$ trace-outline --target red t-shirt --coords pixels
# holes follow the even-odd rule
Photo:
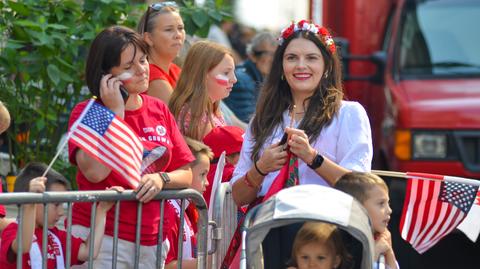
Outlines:
[[[0,218],[2,218],[6,216],[6,210],[4,206],[5,205],[0,205]],[[2,183],[0,178],[0,193],[2,193],[3,192],[2,187]]]
[[[178,259],[178,241],[179,231],[180,217],[179,215],[180,203],[173,200],[167,200],[164,209],[163,240],[168,241],[169,247],[165,264],[168,264],[173,261]],[[183,260],[193,259],[196,255],[196,246],[197,248],[196,240],[196,236],[195,231],[189,218],[188,214],[184,214],[184,219],[183,250],[182,254]],[[187,241],[190,236],[190,242]]]
[[[149,64],[150,70],[149,82],[156,80],[165,80],[171,85],[172,89],[175,89],[178,80],[181,72],[181,68],[176,65],[177,64],[171,63],[167,74],[163,69],[152,63]]]
[[[0,252],[0,268],[5,269],[16,269],[16,258],[11,264],[7,259],[7,254],[17,234],[18,224],[14,222],[10,224],[3,230],[2,234]],[[78,260],[78,254],[80,246],[84,241],[82,239],[72,236],[71,239],[71,265],[81,264],[85,261]],[[49,253],[47,256],[47,269],[52,269],[56,268],[55,247],[49,239],[47,246]],[[48,230],[56,235],[60,241],[64,259],[66,258],[66,247],[67,233],[54,227],[54,228]],[[37,239],[37,243],[41,251],[42,250],[43,228],[36,228],[34,233]],[[23,256],[23,269],[30,269],[30,254],[26,252]]]
[[[133,111],[125,111],[124,121],[137,133],[144,146],[144,162],[147,156],[149,163],[154,162],[146,168],[147,173],[162,172],[169,172],[177,169],[193,161],[194,157],[185,142],[177,127],[175,120],[165,104],[158,99],[145,95],[141,95],[143,102],[142,107]],[[160,203],[153,201],[143,205],[141,232],[141,245],[157,245],[158,226],[160,219]],[[135,242],[135,230],[137,211],[137,202],[120,202],[119,237],[130,242]],[[128,190],[131,187],[116,179],[120,176],[113,170],[102,182],[94,183],[87,180],[83,174],[78,169],[76,178],[79,190],[103,190],[111,186],[121,186]],[[90,227],[90,220],[91,203],[74,203],[72,223]],[[71,114],[69,125],[70,127],[79,116],[87,103],[86,101],[76,105]],[[105,234],[113,236],[114,210],[110,210],[107,216]],[[78,148],[75,144],[69,142],[69,158],[71,163],[76,165],[75,155]]]

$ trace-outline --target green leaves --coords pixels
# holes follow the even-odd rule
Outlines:
[[[193,11],[192,18],[193,22],[200,28],[204,26],[208,21],[208,15],[204,12],[206,11],[198,9]]]
[[[201,37],[206,37],[209,31],[210,25],[214,24],[218,24],[225,18],[229,18],[231,13],[231,8],[227,5],[222,0],[218,0],[214,1],[210,0],[205,1],[204,6],[198,6],[194,5],[193,1],[188,0],[184,0],[183,5],[180,9],[180,12],[185,25],[186,32],[191,35],[195,35]]]
[[[14,1],[0,0],[0,100],[6,103],[13,118],[12,125],[8,131],[13,155],[17,165],[34,160],[49,162],[54,154],[61,135],[66,132],[69,114],[74,104],[86,98],[80,94],[85,87],[84,74],[85,61],[89,46],[98,32],[108,26],[118,24],[131,27],[135,25],[144,9],[141,5],[125,0],[96,1],[92,0],[32,0]],[[29,133],[27,141],[20,141],[16,139],[18,133]],[[136,15],[130,15],[136,9]]]
[[[52,82],[56,85],[58,85],[60,81],[60,71],[56,65],[50,64],[47,67],[47,72],[48,76]]]
[[[12,125],[8,130],[12,151],[17,167],[32,160],[49,162],[56,151],[56,146],[62,134],[66,132],[69,113],[75,104],[86,98],[84,76],[85,62],[90,44],[98,33],[106,27],[113,25],[122,25],[135,29],[140,17],[146,11],[146,5],[136,0],[42,0],[0,0],[0,100],[6,103],[13,118]],[[207,35],[210,25],[219,23],[231,13],[224,0],[207,0],[203,6],[196,6],[193,0],[182,0],[180,10],[188,34],[204,37]],[[20,141],[16,139],[17,135],[28,132],[28,140]],[[62,164],[61,169],[69,166]]]

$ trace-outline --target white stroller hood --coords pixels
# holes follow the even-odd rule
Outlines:
[[[261,264],[262,256],[261,246],[262,242],[270,230],[270,229],[302,221],[321,221],[334,224],[351,235],[361,243],[363,248],[361,269],[369,269],[373,267],[374,247],[374,243],[372,232],[367,213],[363,206],[351,196],[335,189],[328,187],[317,185],[299,185],[282,190],[270,199],[251,210],[247,216],[242,229],[247,230],[246,237],[246,256],[248,268],[255,268],[254,264]]]

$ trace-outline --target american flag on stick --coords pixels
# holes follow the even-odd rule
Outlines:
[[[401,237],[411,244],[419,253],[423,253],[432,247],[440,240],[454,229],[462,222],[469,212],[475,200],[479,188],[477,184],[472,184],[464,183],[465,179],[460,183],[454,179],[460,179],[459,178],[437,175],[414,173],[407,173],[408,180],[407,185],[407,190],[400,225]]]
[[[136,188],[140,180],[140,170],[142,161],[143,147],[137,135],[125,122],[109,109],[95,102],[95,99],[91,99],[88,103],[80,116],[70,129],[69,136],[69,140],[74,143],[88,154],[120,175],[130,187]]]

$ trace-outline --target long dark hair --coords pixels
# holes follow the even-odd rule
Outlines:
[[[279,124],[283,124],[283,112],[293,105],[293,100],[290,86],[287,81],[282,78],[283,74],[283,56],[288,45],[293,39],[302,38],[312,41],[321,51],[325,64],[325,71],[317,88],[312,95],[304,101],[309,103],[309,104],[299,128],[304,130],[310,141],[314,141],[319,135],[322,129],[330,124],[333,118],[338,112],[343,97],[341,65],[339,58],[336,52],[332,53],[320,39],[318,35],[312,33],[312,32],[300,30],[295,32],[280,45],[276,50],[272,64],[272,68],[260,93],[256,108],[256,113],[251,124],[251,129],[255,143],[253,147],[252,156],[253,160],[259,159],[259,151],[266,141],[267,137],[271,135]]]

